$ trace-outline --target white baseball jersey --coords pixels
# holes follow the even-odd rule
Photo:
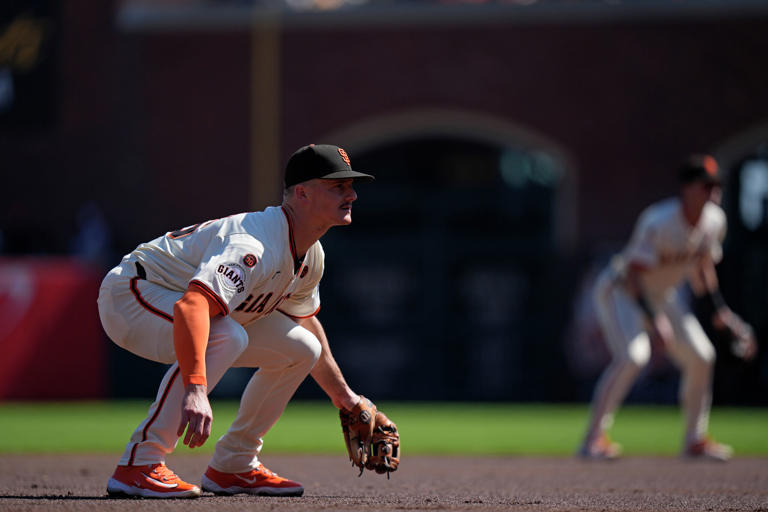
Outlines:
[[[650,299],[656,302],[662,299],[687,276],[696,260],[702,256],[707,255],[716,263],[722,259],[722,242],[725,236],[726,226],[725,212],[718,206],[710,201],[705,205],[697,225],[691,226],[684,217],[680,198],[671,198],[651,205],[643,211],[638,220],[629,243],[620,255],[613,262],[614,270],[621,275],[628,264],[639,263],[648,269],[642,273],[642,284]]]
[[[277,309],[294,317],[306,317],[314,315],[320,307],[319,282],[324,270],[324,253],[319,240],[312,245],[302,260],[297,259],[293,236],[293,227],[286,211],[281,207],[270,207],[261,212],[243,213],[187,227],[140,245],[129,255],[135,257],[146,270],[147,280],[178,291],[185,291],[191,283],[217,302],[226,315],[245,326]]]

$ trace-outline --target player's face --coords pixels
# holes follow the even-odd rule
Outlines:
[[[357,194],[353,187],[354,179],[318,179],[312,180],[311,187],[313,210],[314,216],[319,220],[323,220],[328,226],[341,225],[349,225],[352,221],[351,213],[352,209],[352,204],[357,198]]]

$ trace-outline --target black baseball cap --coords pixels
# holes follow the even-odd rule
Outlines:
[[[678,170],[678,180],[683,184],[698,182],[716,184],[720,184],[721,180],[719,166],[716,160],[713,156],[706,154],[693,154],[686,159],[681,165]]]
[[[284,184],[286,188],[296,184],[313,179],[337,179],[352,178],[356,180],[373,180],[374,176],[352,170],[349,157],[344,149],[333,145],[319,144],[310,144],[299,149],[291,155],[287,163],[285,171]]]

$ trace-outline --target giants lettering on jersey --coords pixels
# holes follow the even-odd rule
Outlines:
[[[274,296],[273,291],[266,294],[261,294],[254,299],[253,295],[251,293],[234,311],[242,311],[246,313],[269,314],[273,312],[282,302],[290,297],[291,293],[282,296],[270,307],[265,311],[268,301]]]
[[[696,251],[691,250],[687,251],[662,251],[659,255],[659,265],[666,265],[681,264],[689,261],[703,254],[702,250]]]
[[[227,264],[222,264],[217,267],[217,276],[222,285],[227,288],[236,291],[236,293],[241,293],[245,288],[245,283],[243,278],[244,274],[244,270],[237,264],[229,263]]]

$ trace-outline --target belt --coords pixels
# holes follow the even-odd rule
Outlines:
[[[135,264],[137,271],[137,275],[140,279],[145,280],[146,280],[147,276],[146,272],[143,266],[137,261],[136,260]]]

